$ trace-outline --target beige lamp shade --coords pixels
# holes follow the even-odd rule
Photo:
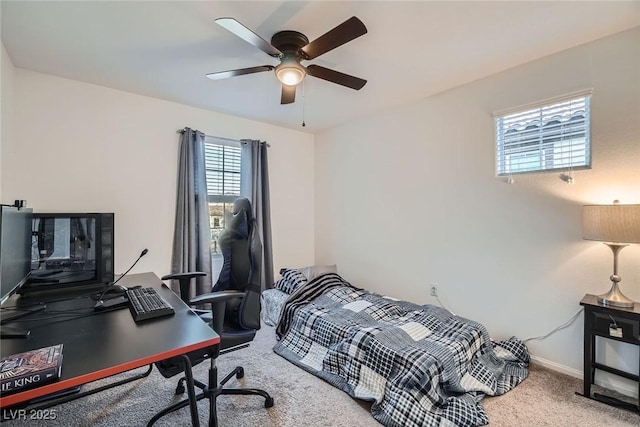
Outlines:
[[[612,205],[589,205],[583,206],[582,225],[583,235],[583,239],[605,242],[620,243],[640,243],[640,204],[626,205],[613,203]]]

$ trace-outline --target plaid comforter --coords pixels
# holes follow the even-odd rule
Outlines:
[[[326,274],[315,279],[294,291],[285,304],[276,332],[280,340],[274,348],[275,352],[295,364],[325,380],[356,398],[372,401],[371,411],[375,419],[386,426],[471,426],[488,424],[488,418],[480,402],[485,395],[501,395],[527,378],[529,357],[525,346],[516,338],[494,343],[481,324],[455,316],[446,310],[432,305],[422,306],[381,296],[352,286],[336,274]]]

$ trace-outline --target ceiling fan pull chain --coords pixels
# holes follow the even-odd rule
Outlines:
[[[303,127],[307,126],[306,125],[305,120],[305,107],[306,101],[305,92],[305,88],[304,79],[302,82],[302,126]]]

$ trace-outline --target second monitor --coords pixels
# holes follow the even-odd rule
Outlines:
[[[21,288],[20,293],[34,291],[67,289],[71,287],[84,287],[109,284],[114,281],[114,213],[33,213],[31,260],[31,273],[29,282]]]

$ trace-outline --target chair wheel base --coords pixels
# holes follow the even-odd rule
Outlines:
[[[236,379],[242,379],[244,376],[244,369],[242,367],[238,367],[237,370],[236,375]]]

